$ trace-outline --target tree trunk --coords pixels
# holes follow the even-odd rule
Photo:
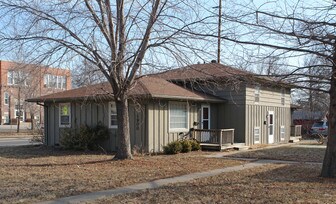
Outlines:
[[[118,128],[117,132],[119,140],[119,143],[117,153],[114,158],[115,159],[121,160],[126,159],[132,159],[130,138],[129,119],[128,104],[128,100],[125,98],[119,99],[121,100],[116,101],[117,114]]]
[[[328,140],[327,147],[323,163],[321,174],[322,177],[326,177],[330,178],[332,177],[336,177],[336,63],[336,53],[335,53],[333,62],[332,71],[331,81],[330,94],[329,114],[328,121],[329,125],[328,130]]]

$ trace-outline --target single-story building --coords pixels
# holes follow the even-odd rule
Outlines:
[[[202,142],[210,142],[210,136],[215,135],[220,138],[226,134],[225,129],[233,130],[229,135],[234,135],[234,142],[248,145],[261,144],[281,143],[289,141],[291,120],[290,103],[290,86],[270,78],[256,76],[249,72],[236,69],[216,63],[197,64],[157,74],[139,77],[130,95],[129,110],[131,141],[132,148],[136,146],[147,152],[161,152],[163,145],[178,139],[192,128],[196,130],[206,130],[201,133]],[[60,136],[64,128],[77,128],[83,125],[94,126],[100,121],[109,128],[110,136],[103,147],[113,152],[118,149],[118,137],[116,133],[116,107],[113,101],[111,86],[107,83],[102,83],[30,99],[29,102],[36,102],[44,106],[45,116],[45,144],[51,146],[59,144]]]

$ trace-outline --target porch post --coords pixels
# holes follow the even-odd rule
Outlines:
[[[219,138],[220,147],[221,149],[222,145],[223,135],[223,130],[221,129],[219,130],[219,134],[220,140]]]

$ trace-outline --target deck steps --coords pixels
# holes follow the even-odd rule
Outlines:
[[[230,144],[232,143],[224,144],[221,146],[218,144],[205,143],[201,143],[202,150],[212,150],[223,151],[232,149],[237,150],[245,150],[249,148],[247,145],[246,147],[244,143],[238,143]]]
[[[302,136],[291,136],[289,142],[290,143],[294,143],[299,142],[302,138]]]

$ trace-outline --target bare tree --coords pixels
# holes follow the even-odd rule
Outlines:
[[[292,64],[291,71],[285,74],[278,74],[283,79],[288,79],[295,83],[302,88],[322,93],[326,93],[330,95],[329,110],[329,132],[327,148],[322,169],[321,176],[326,177],[336,177],[336,157],[335,153],[336,149],[336,37],[335,33],[336,25],[336,9],[334,3],[326,1],[322,2],[302,1],[275,1],[257,5],[252,1],[245,1],[234,5],[236,9],[228,10],[223,17],[227,22],[227,26],[232,28],[233,32],[220,36],[227,43],[232,43],[240,45],[240,49],[250,50],[250,54],[257,57],[271,53],[290,61],[297,61]],[[313,61],[308,65],[300,62],[305,56],[322,59]],[[204,36],[210,36],[215,37],[217,36],[207,32]]]
[[[76,66],[73,70],[72,73],[72,79],[73,87],[78,87],[90,85],[100,83],[102,82],[106,82],[106,79],[102,72],[93,64],[84,60],[83,62],[77,65]]]
[[[115,159],[128,159],[132,158],[131,152],[128,113],[129,91],[132,87],[137,76],[142,73],[144,68],[155,65],[154,61],[170,54],[172,61],[178,59],[186,61],[188,52],[198,56],[202,49],[195,47],[195,42],[191,41],[192,36],[182,31],[187,30],[192,31],[197,28],[197,24],[206,21],[208,17],[202,17],[197,9],[198,1],[139,0],[117,0],[113,2],[109,0],[102,0],[66,1],[60,0],[56,1],[0,0],[0,8],[2,16],[1,21],[4,28],[0,34],[0,39],[3,47],[12,47],[18,44],[24,44],[32,50],[33,55],[47,62],[70,60],[84,60],[91,64],[94,69],[98,69],[105,77],[112,87],[114,100],[117,106],[118,134],[120,143]],[[20,32],[16,34],[6,27],[16,24]],[[147,52],[151,53],[150,57],[144,57]],[[178,55],[175,50],[180,50]]]

